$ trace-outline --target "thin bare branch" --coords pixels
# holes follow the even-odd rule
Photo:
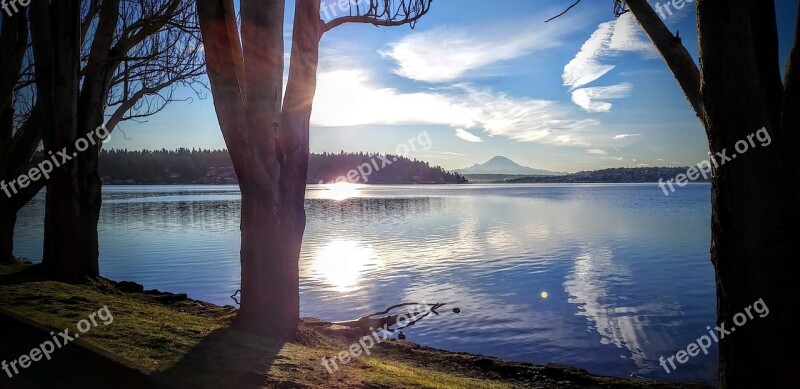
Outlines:
[[[566,14],[567,13],[581,2],[583,0],[577,0],[565,10],[562,12],[544,21],[547,23]]]
[[[369,0],[369,5],[362,8],[361,3],[367,0],[354,0],[350,7],[350,15],[337,18],[325,23],[323,30],[325,32],[346,23],[360,23],[371,24],[377,26],[399,26],[408,24],[412,28],[414,28],[418,20],[428,13],[433,0]]]
[[[673,35],[661,19],[646,0],[625,0],[627,7],[637,20],[666,62],[682,89],[693,110],[705,128],[708,128],[706,115],[700,95],[701,75],[697,65],[679,38]]]

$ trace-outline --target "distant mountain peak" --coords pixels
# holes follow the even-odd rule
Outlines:
[[[496,156],[483,164],[476,164],[470,167],[456,170],[459,174],[496,174],[519,175],[562,175],[563,173],[549,171],[540,169],[536,169],[520,165],[508,158],[503,156]]]

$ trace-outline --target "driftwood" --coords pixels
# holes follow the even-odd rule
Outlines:
[[[354,320],[332,322],[322,321],[310,323],[310,325],[317,326],[327,326],[334,325],[360,329],[365,333],[369,333],[380,328],[391,333],[412,326],[432,313],[439,316],[438,309],[448,304],[446,303],[437,303],[433,304],[423,303],[401,303],[389,307],[383,311],[364,316]],[[389,312],[402,307],[414,307],[415,310],[394,314],[389,314]],[[238,305],[241,291],[238,290],[231,297]],[[458,308],[453,308],[452,311],[457,314],[462,311]],[[421,311],[416,310],[418,308],[428,308]],[[391,327],[399,325],[398,327],[394,328]]]
[[[439,315],[438,309],[446,305],[447,303],[426,304],[416,303],[400,303],[392,306],[383,311],[364,316],[358,319],[354,320],[324,323],[318,323],[321,325],[336,325],[361,329],[363,332],[368,333],[377,329],[381,329],[392,332],[409,327],[431,314]],[[413,310],[408,312],[386,315],[394,309],[411,306],[415,308],[428,308],[422,311]],[[456,308],[452,312],[460,313],[460,309]],[[390,327],[400,325],[394,329]]]

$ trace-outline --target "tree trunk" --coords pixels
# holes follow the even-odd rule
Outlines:
[[[17,211],[11,208],[10,204],[7,204],[7,201],[3,199],[4,200],[0,200],[0,263],[7,264],[12,263],[14,259],[13,252],[13,245],[14,229],[17,217]],[[4,194],[0,194],[0,196],[4,196]]]
[[[246,183],[242,187],[242,297],[241,314],[244,321],[283,335],[293,334],[299,319],[299,260],[306,219],[304,204],[309,150],[309,135],[311,108],[316,88],[316,78],[319,44],[322,32],[322,25],[319,15],[319,0],[313,0],[298,4],[296,9],[290,74],[279,127],[279,150],[280,162],[279,198],[277,202]],[[254,96],[264,92],[262,88],[253,88],[248,84],[247,94]]]
[[[734,326],[734,316],[760,299],[773,308],[768,316],[751,320],[720,340],[720,386],[725,388],[738,387],[790,387],[798,385],[796,369],[800,364],[790,336],[792,323],[797,313],[796,295],[791,289],[794,276],[787,250],[787,203],[795,200],[784,197],[787,181],[796,179],[786,175],[780,151],[782,85],[779,70],[774,3],[752,0],[725,1],[698,1],[698,20],[703,81],[701,94],[708,119],[709,142],[713,153],[727,149],[732,160],[716,169],[712,192],[712,241],[711,258],[716,270],[718,324],[725,323],[728,329]],[[766,128],[776,145],[751,147],[745,154],[736,151],[735,144],[762,128]]]
[[[267,333],[287,334],[293,332],[299,319],[299,256],[306,220],[304,205],[308,163],[310,117],[315,93],[320,40],[325,30],[349,21],[390,26],[414,23],[429,10],[429,2],[403,3],[399,9],[390,9],[395,3],[385,2],[386,9],[381,13],[377,0],[360,9],[359,14],[339,19],[335,25],[326,25],[320,18],[320,0],[296,2],[289,79],[281,107],[284,48],[283,30],[284,0],[241,0],[241,36],[238,30],[233,0],[209,0],[196,3],[203,37],[209,78],[217,116],[239,180],[242,193],[242,296],[240,313],[237,321]]]
[[[78,108],[77,136],[87,138],[87,134],[95,132],[103,123],[107,97],[109,93],[112,74],[119,62],[111,48],[119,17],[120,7],[120,0],[107,0],[102,4],[87,63],[83,85],[78,100]],[[99,275],[99,248],[98,229],[102,200],[102,182],[98,172],[99,158],[102,142],[97,140],[92,144],[88,143],[88,149],[79,153],[75,161],[76,167],[77,215],[76,243],[81,249],[81,261],[87,265],[88,272],[85,277],[94,277]]]
[[[798,170],[796,161],[792,158],[797,141],[799,95],[798,74],[788,66],[785,85],[781,84],[774,2],[757,0],[697,1],[697,9],[700,62],[703,66],[699,72],[678,38],[673,36],[645,0],[624,0],[664,57],[706,130],[711,152],[719,166],[715,166],[712,184],[712,229],[711,260],[714,265],[717,291],[717,325],[730,333],[719,334],[719,383],[721,388],[742,387],[798,387],[797,337],[791,336],[794,319],[800,311],[796,296],[791,247],[786,229],[798,216],[798,207],[794,200]],[[765,317],[751,316],[754,303],[760,299],[771,309]],[[768,131],[772,144],[752,140],[753,134],[763,128]],[[796,69],[800,31],[797,30],[792,59]],[[736,150],[737,142],[747,142],[746,152]]]
[[[242,221],[241,225],[242,241],[241,257],[242,297],[237,323],[254,331],[278,337],[287,337],[293,335],[299,320],[299,257],[301,241],[280,219],[279,214],[284,212],[278,210],[274,201],[257,188],[244,183],[241,187],[242,193]]]
[[[77,130],[80,52],[80,0],[62,0],[57,2],[32,2],[30,6],[34,54],[36,63],[36,79],[39,103],[43,114],[43,126],[42,137],[45,150],[56,154],[66,148],[68,157],[75,155],[74,143],[78,137]],[[77,167],[74,161],[64,161],[61,157],[56,156],[62,166],[53,171],[47,185],[43,258],[42,265],[54,278],[75,282],[99,275],[97,264],[91,261],[76,238],[80,225],[80,214],[76,205],[80,201],[77,186]]]
[[[44,182],[40,180],[32,183],[29,187],[21,191],[8,200],[5,193],[0,193],[0,262],[8,263],[13,262],[14,231],[18,213],[31,199],[37,195],[44,186]]]

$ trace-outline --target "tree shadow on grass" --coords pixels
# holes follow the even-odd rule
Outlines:
[[[286,342],[255,335],[232,327],[215,330],[190,351],[179,361],[164,372],[156,373],[156,378],[163,382],[179,387],[220,388],[261,388],[265,386],[272,387],[279,383],[271,381],[267,374]]]
[[[16,285],[39,281],[44,281],[48,280],[45,273],[40,265],[22,264],[24,263],[15,262],[11,264],[0,264],[0,285]]]

